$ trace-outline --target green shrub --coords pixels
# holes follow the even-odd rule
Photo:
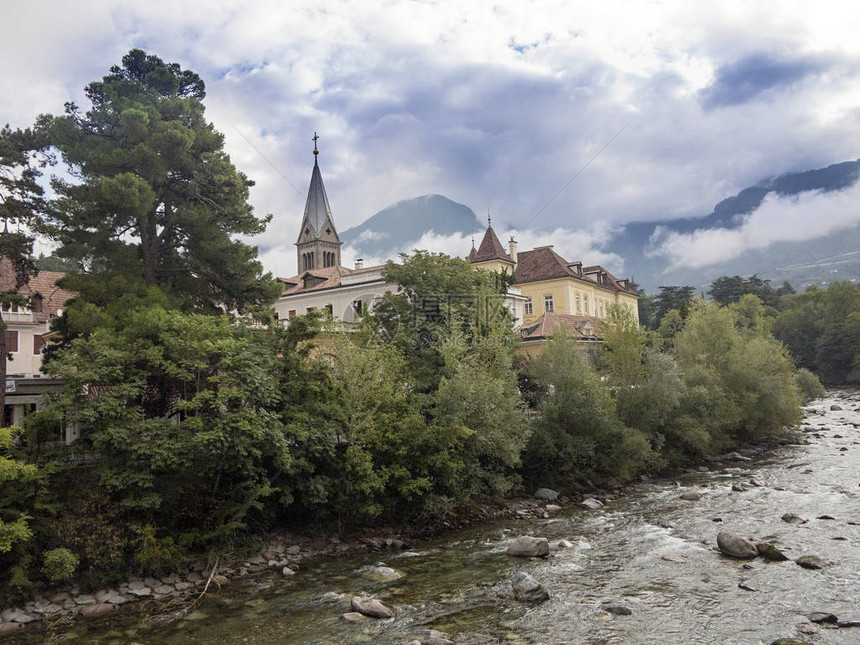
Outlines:
[[[169,536],[157,538],[155,528],[150,525],[146,525],[140,529],[140,545],[137,551],[135,558],[143,573],[151,575],[159,575],[175,569],[179,563],[181,551],[175,543],[173,538]]]
[[[803,402],[807,403],[817,398],[825,397],[826,392],[817,376],[806,368],[799,368],[794,377],[794,382],[801,394]]]
[[[56,583],[70,579],[76,570],[80,562],[78,556],[66,548],[62,547],[45,552],[42,571],[52,583]]]

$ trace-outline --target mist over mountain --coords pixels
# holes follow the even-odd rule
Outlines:
[[[434,194],[404,200],[387,207],[369,218],[361,224],[341,233],[340,237],[343,242],[350,245],[363,257],[387,258],[392,257],[399,251],[409,249],[427,233],[432,232],[440,236],[456,234],[469,235],[478,232],[483,233],[484,228],[471,208],[453,201],[441,195]]]
[[[855,185],[860,177],[860,160],[832,164],[824,168],[786,174],[759,182],[718,203],[712,212],[704,217],[632,223],[623,228],[607,244],[607,250],[624,258],[625,273],[633,274],[638,284],[649,293],[656,293],[660,285],[692,285],[703,291],[715,278],[725,275],[757,275],[779,284],[788,280],[798,291],[810,285],[860,278],[860,217],[854,226],[826,235],[795,242],[776,242],[762,249],[748,251],[733,259],[714,263],[701,268],[671,268],[667,259],[655,252],[655,241],[673,233],[684,234],[721,229],[731,231],[743,226],[748,216],[761,206],[768,195],[791,197],[814,191],[829,193],[846,189]],[[807,225],[813,231],[818,224],[812,218]]]
[[[812,196],[836,196],[843,192],[857,189],[860,176],[860,160],[834,164],[823,168],[785,174],[758,182],[719,202],[710,213],[702,217],[631,223],[617,230],[611,238],[591,248],[620,257],[624,266],[619,275],[630,276],[649,293],[657,293],[661,285],[690,285],[705,293],[713,280],[724,275],[758,276],[779,285],[788,280],[798,291],[812,284],[825,284],[839,280],[860,280],[860,214],[852,201],[840,205],[849,211],[838,226],[826,228],[813,209],[798,222],[798,213],[788,214],[794,202]],[[360,225],[342,232],[341,239],[365,258],[392,258],[400,251],[409,250],[426,234],[432,232],[438,236],[483,234],[485,226],[470,208],[440,195],[427,195],[398,202],[377,213]],[[770,204],[771,217],[776,213],[776,226],[793,226],[802,230],[794,239],[769,242],[723,256],[713,254],[716,259],[695,267],[674,260],[661,246],[667,239],[674,239],[678,245],[693,244],[696,236],[709,235],[719,243],[721,235],[737,234],[774,199],[785,200]],[[452,252],[456,255],[465,253],[465,247]],[[591,261],[587,256],[568,259]],[[743,234],[754,236],[755,230]]]

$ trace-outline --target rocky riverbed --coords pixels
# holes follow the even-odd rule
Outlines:
[[[12,642],[72,641],[110,643],[252,643],[305,644],[356,643],[406,644],[481,643],[755,643],[851,644],[860,642],[860,395],[841,392],[808,407],[800,442],[765,452],[741,451],[670,480],[645,481],[618,497],[596,495],[587,503],[552,499],[552,490],[499,520],[433,540],[405,544],[395,536],[372,540],[356,553],[352,544],[315,545],[285,538],[270,544],[259,558],[231,564],[231,583],[213,577],[208,594],[192,606],[212,570],[204,566],[176,579],[140,580],[83,599],[71,589],[39,601],[91,616],[70,624],[56,624],[57,610],[39,622],[5,635]],[[149,590],[145,602],[113,602]],[[22,616],[5,614],[0,628],[15,624]],[[183,603],[165,604],[166,598],[188,594]],[[41,610],[35,604],[18,610],[30,615]],[[337,556],[307,558],[321,551]]]

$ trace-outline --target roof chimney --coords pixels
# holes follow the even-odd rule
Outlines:
[[[355,261],[355,269],[358,270],[363,268],[363,259],[360,258]]]
[[[512,235],[509,241],[509,254],[515,266],[518,262],[517,257],[517,243]]]

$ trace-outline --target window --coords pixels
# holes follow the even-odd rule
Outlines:
[[[33,351],[34,355],[39,355],[42,349],[46,343],[42,336],[37,334],[33,338],[34,343],[33,346]]]
[[[279,320],[279,312],[275,311],[274,314],[274,320]]]
[[[589,311],[589,300],[588,295],[584,295],[584,312],[587,316],[590,312]]]
[[[7,330],[5,331],[6,351],[9,352],[19,352],[18,341],[18,331]]]
[[[288,313],[288,317],[291,318],[296,316],[297,315],[297,311],[295,310],[289,310]]]
[[[352,302],[353,308],[353,309],[356,315],[357,316],[361,316],[363,313],[363,304],[361,300],[356,300]]]
[[[32,296],[30,300],[30,307],[33,312],[43,312],[43,297],[37,293]]]
[[[533,302],[531,298],[526,298],[524,305],[524,311],[525,315],[532,315],[533,313]]]
[[[582,310],[581,299],[579,292],[578,294],[577,292],[575,301],[576,303],[576,314],[580,314]]]
[[[553,295],[544,295],[544,311],[548,313],[554,311]]]

